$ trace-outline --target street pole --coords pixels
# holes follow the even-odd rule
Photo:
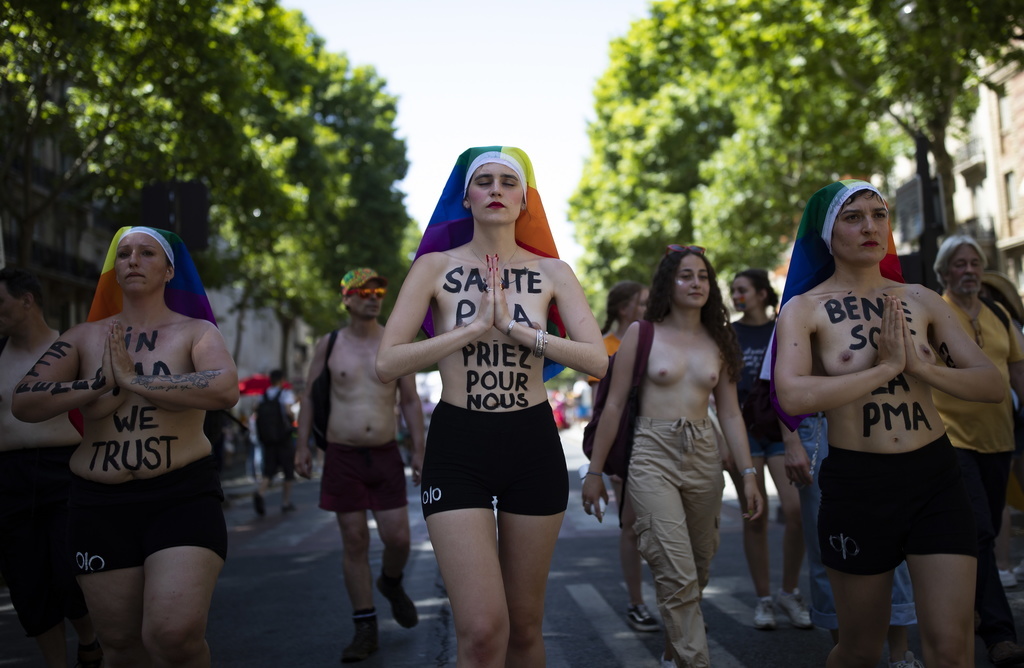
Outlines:
[[[939,291],[940,287],[933,268],[938,246],[938,239],[941,223],[937,218],[935,202],[935,188],[930,172],[929,155],[930,147],[929,142],[922,132],[918,131],[915,136],[917,174],[920,182],[921,198],[922,230],[920,240],[920,254],[923,284],[932,290]]]

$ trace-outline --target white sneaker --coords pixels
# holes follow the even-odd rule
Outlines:
[[[795,627],[803,629],[812,629],[813,625],[810,619],[808,608],[800,596],[799,589],[795,588],[792,593],[786,593],[780,589],[775,600],[775,605],[780,608],[787,614],[792,625]]]
[[[999,578],[1004,589],[1016,588],[1018,584],[1017,576],[1014,574],[1013,570],[998,570]]]
[[[664,658],[664,654],[660,660],[660,668],[675,668],[675,663],[673,659]]]
[[[907,651],[903,660],[888,663],[890,668],[925,668],[923,663],[919,660],[915,658],[914,654],[910,651]]]
[[[776,628],[776,622],[774,614],[774,609],[771,597],[767,597],[759,598],[754,613],[754,628],[761,630],[772,630]]]
[[[1020,564],[1013,568],[1011,571],[1019,582],[1024,582],[1024,560],[1022,560]]]

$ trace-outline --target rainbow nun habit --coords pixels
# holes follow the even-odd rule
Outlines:
[[[835,263],[831,250],[832,230],[839,212],[847,200],[856,193],[863,190],[870,190],[883,199],[880,192],[869,183],[861,180],[849,179],[836,182],[819,190],[810,198],[804,210],[793,249],[786,283],[779,307],[780,311],[792,297],[805,293],[832,276],[835,270]],[[891,280],[904,282],[890,225],[887,253],[880,263],[881,276]],[[774,378],[777,343],[773,336],[771,352],[771,399],[777,413],[782,421],[792,432],[806,416],[792,416],[784,412],[777,401]]]
[[[216,325],[211,306],[194,264],[184,244],[178,235],[172,232],[155,228],[126,226],[121,228],[115,233],[108,250],[87,320],[93,322],[115,315],[122,310],[122,291],[116,280],[115,263],[118,244],[125,235],[132,233],[144,233],[159,241],[158,235],[166,242],[165,251],[170,250],[169,257],[174,267],[174,276],[165,289],[165,302],[170,309],[185,316],[206,320]]]
[[[467,149],[459,156],[426,228],[415,256],[417,258],[427,253],[445,251],[467,244],[472,240],[474,228],[472,214],[463,205],[471,165],[486,153],[495,153],[495,161],[507,161],[519,167],[524,177],[527,206],[517,219],[515,225],[515,238],[518,245],[526,250],[543,257],[559,258],[538,190],[532,163],[524,151],[515,147],[486,146]],[[553,304],[549,310],[547,333],[564,337],[565,329],[556,308]],[[564,367],[545,358],[544,381],[556,376]],[[427,336],[433,336],[434,330],[429,310],[423,324],[423,329]]]

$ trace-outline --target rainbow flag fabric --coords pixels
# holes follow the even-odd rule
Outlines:
[[[817,191],[809,200],[804,210],[793,249],[786,283],[779,307],[780,311],[792,297],[806,292],[831,277],[835,270],[835,262],[830,249],[831,231],[840,210],[845,202],[856,193],[867,189],[882,197],[881,193],[869,183],[861,180],[849,179],[835,182]],[[904,281],[890,225],[887,253],[880,263],[880,271],[883,277],[900,282]],[[781,420],[791,430],[795,430],[806,416],[790,416],[779,406],[775,389],[774,374],[777,343],[773,337],[771,355],[771,400]]]
[[[469,243],[473,237],[474,223],[469,210],[463,206],[469,166],[484,153],[494,152],[521,165],[525,177],[527,206],[515,222],[515,236],[517,244],[524,249],[543,257],[559,258],[536,183],[534,170],[527,154],[519,148],[500,146],[486,146],[467,149],[459,156],[426,228],[415,257],[428,253],[444,251]],[[565,329],[556,307],[552,305],[549,310],[547,330],[550,334],[565,337]],[[545,358],[544,381],[556,376],[564,367]],[[422,326],[427,336],[433,336],[434,329],[429,311]]]
[[[178,235],[170,231],[152,228],[144,228],[160,234],[167,242],[173,254],[174,276],[165,289],[165,302],[170,309],[185,316],[207,320],[216,325],[215,318],[210,303],[195,266],[184,244]],[[128,226],[121,228],[115,233],[108,250],[87,319],[91,322],[103,319],[120,313],[122,309],[122,291],[117,283],[114,266],[118,244],[125,235],[140,228]]]

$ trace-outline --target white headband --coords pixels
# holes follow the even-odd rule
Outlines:
[[[481,165],[491,163],[496,163],[504,165],[514,170],[521,182],[525,193],[528,185],[524,175],[524,171],[519,163],[512,157],[507,154],[496,151],[491,151],[480,154],[477,158],[473,160],[469,167],[465,178],[464,189],[464,197],[468,187],[469,183],[474,173]]]
[[[163,235],[153,228],[142,226],[137,226],[129,229],[122,237],[123,238],[131,234],[140,233],[149,236],[158,242],[164,251],[172,267],[174,267],[174,255],[169,244]]]
[[[865,182],[861,182],[845,188],[837,193],[830,204],[826,213],[821,234],[823,240],[830,254],[832,254],[831,239],[835,222],[842,207],[855,193],[864,190],[869,190],[875,193],[884,201],[879,191],[871,185]]]

